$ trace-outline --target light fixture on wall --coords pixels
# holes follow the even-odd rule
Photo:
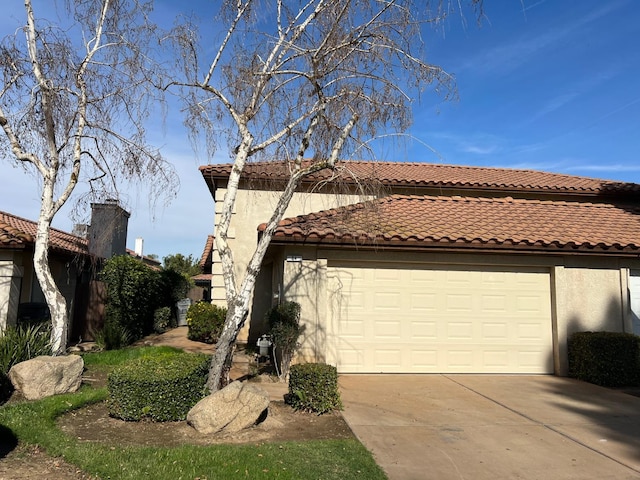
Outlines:
[[[302,255],[287,255],[286,260],[288,262],[302,262]]]

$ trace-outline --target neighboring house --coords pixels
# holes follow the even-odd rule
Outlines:
[[[189,292],[188,296],[193,302],[204,301],[211,301],[212,271],[212,266],[214,243],[214,235],[208,235],[198,267],[199,266],[201,273],[192,277],[191,277],[195,285]]]
[[[125,246],[129,214],[114,201],[109,200],[104,203],[91,204],[92,211],[91,226],[77,225],[72,234],[52,228],[50,232],[49,262],[51,270],[57,285],[66,300],[71,324],[68,341],[92,338],[92,333],[102,326],[104,314],[105,291],[103,283],[95,280],[95,275],[104,259],[127,253]],[[46,303],[34,271],[33,260],[37,223],[5,212],[0,212],[0,330],[18,323],[20,311],[26,311]],[[159,263],[143,256],[144,263]]]
[[[161,270],[163,264],[158,260],[156,258],[144,255],[138,251],[132,250],[127,248],[125,253],[148,266],[154,270]]]
[[[567,373],[567,336],[578,330],[640,331],[636,314],[640,305],[640,185],[534,171],[411,163],[343,162],[337,173],[322,170],[302,185],[286,215],[272,240],[255,290],[249,340],[265,330],[263,314],[273,301],[295,300],[301,304],[305,329],[302,358],[336,364],[340,372],[441,373]],[[283,181],[286,166],[281,162],[249,164],[241,185],[230,238],[238,272],[245,268],[258,237],[257,226],[268,219],[274,200],[273,186]],[[231,165],[212,165],[200,168],[219,207]],[[224,298],[215,276],[221,274],[214,251],[212,299]],[[375,186],[361,203],[355,203],[360,184]]]
[[[0,330],[17,324],[19,306],[28,304],[33,308],[46,302],[41,290],[33,268],[33,254],[37,227],[37,223],[5,212],[0,212]],[[75,310],[75,295],[83,274],[92,264],[86,239],[52,228],[50,234],[50,244],[49,259],[51,271],[60,290],[67,301],[67,305],[71,319]]]

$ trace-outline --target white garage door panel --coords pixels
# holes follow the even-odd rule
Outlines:
[[[553,369],[552,356],[550,290],[549,273],[541,270],[513,270],[487,267],[446,269],[430,266],[408,268],[366,264],[346,263],[328,267],[329,299],[332,311],[328,327],[328,358],[341,372],[472,373],[551,373]]]

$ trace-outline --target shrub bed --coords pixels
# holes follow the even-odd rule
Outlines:
[[[334,366],[316,363],[310,363],[306,364],[298,364],[291,366],[289,381],[289,393],[287,396],[287,402],[297,410],[312,411],[320,414],[336,410],[342,409],[342,405],[338,388],[338,377],[337,370]]]
[[[569,367],[569,376],[602,386],[612,387],[633,386],[640,385],[640,337],[629,333],[605,332],[576,332],[570,337],[568,345]]]
[[[209,356],[183,353],[177,353],[159,358],[143,358],[118,366],[109,374],[107,384],[109,392],[108,408],[111,416],[129,421],[138,421],[144,418],[159,422],[184,420],[188,412],[205,394],[205,386],[209,364]]]
[[[222,330],[226,318],[227,312],[226,308],[213,305],[207,302],[200,302],[190,306],[187,312],[188,338],[191,340],[207,343],[216,343]]]

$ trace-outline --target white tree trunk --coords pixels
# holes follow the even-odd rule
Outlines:
[[[264,230],[247,268],[240,288],[236,290],[236,285],[232,253],[227,242],[227,233],[230,223],[241,174],[247,159],[247,153],[252,137],[247,135],[236,156],[236,161],[229,180],[223,206],[219,231],[216,236],[227,293],[228,312],[223,331],[216,345],[216,351],[212,359],[207,385],[210,391],[215,391],[229,384],[229,374],[233,357],[233,353],[237,337],[244,324],[249,312],[249,306],[260,269],[272,237],[288,206],[302,178],[311,173],[334,166],[345,141],[357,122],[358,117],[355,113],[344,127],[333,145],[329,158],[324,161],[319,161],[303,169],[302,164],[309,138],[313,135],[319,116],[312,119],[308,126],[295,162],[295,168],[279,198],[273,213]]]
[[[35,273],[50,310],[52,325],[51,335],[52,351],[55,356],[65,353],[67,344],[68,320],[66,300],[59,290],[54,280],[50,267],[48,254],[51,222],[53,217],[53,185],[45,179],[43,187],[42,203],[38,222],[33,261]]]

